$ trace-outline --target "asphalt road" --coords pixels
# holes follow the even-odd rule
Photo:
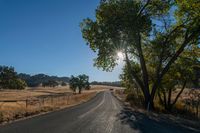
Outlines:
[[[95,97],[89,101],[80,105],[43,115],[29,119],[12,123],[4,126],[0,126],[0,133],[180,133],[184,133],[199,132],[184,126],[173,123],[163,119],[153,120],[141,113],[131,111],[130,109],[125,107],[108,91],[100,93]]]

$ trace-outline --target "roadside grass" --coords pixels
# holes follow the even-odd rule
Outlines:
[[[157,110],[153,112],[149,112],[140,106],[134,104],[136,103],[132,101],[132,103],[129,101],[127,101],[127,94],[123,93],[123,91],[121,90],[115,90],[113,93],[115,97],[125,104],[124,108],[128,108],[129,109],[135,114],[141,114],[142,116],[147,118],[153,122],[158,122],[167,124],[170,123],[173,125],[178,125],[184,127],[186,127],[195,131],[200,131],[200,119],[199,119],[195,116],[193,112],[188,112],[188,110],[184,110],[184,105],[182,101],[181,103],[181,100],[177,103],[175,108],[172,113],[171,113],[164,111],[164,108],[158,104],[158,101],[155,102],[156,109]],[[139,117],[138,119],[140,119]]]
[[[31,117],[31,116],[53,111],[68,107],[77,105],[87,101],[93,97],[100,91],[106,90],[106,89],[111,87],[103,86],[92,86],[90,90],[85,90],[80,94],[75,94],[70,90],[68,86],[66,87],[46,88],[38,87],[40,88],[29,88],[25,90],[4,90],[0,91],[0,101],[7,100],[14,100],[11,102],[0,102],[0,123],[3,124],[14,121],[14,120],[23,119],[27,117]],[[16,102],[13,101],[16,100]]]
[[[189,97],[188,95],[189,89],[185,89],[184,91],[175,105],[171,112],[167,112],[164,108],[159,102],[159,98],[157,96],[154,101],[155,111],[153,112],[163,114],[168,114],[172,115],[176,117],[179,117],[184,118],[190,120],[194,120],[199,121],[200,119],[200,112],[198,115],[197,113],[197,109],[193,107],[190,104],[189,106],[185,104],[184,100],[188,99]],[[114,94],[119,99],[127,104],[132,107],[139,110],[144,110],[142,104],[142,100],[144,100],[140,97],[135,97],[135,95],[133,94],[127,94],[122,90],[116,90],[115,89]],[[176,94],[177,96],[178,91],[177,91],[173,94],[172,99],[172,100],[175,99]],[[200,105],[199,107],[199,112],[200,110]],[[200,93],[200,90],[199,91]]]

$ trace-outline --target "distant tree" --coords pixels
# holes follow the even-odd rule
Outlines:
[[[25,82],[26,81],[21,80],[17,75],[17,71],[16,73],[13,67],[1,66],[0,67],[0,88],[3,89],[25,89],[26,85],[27,86]]]
[[[70,80],[69,81],[70,88],[75,94],[76,92],[76,90],[78,86],[79,79],[77,77],[71,76]]]
[[[82,89],[88,89],[86,90],[90,89],[89,80],[89,76],[88,76],[84,74],[83,75],[79,75],[78,77],[79,81],[78,83],[79,95],[81,93]]]
[[[85,88],[86,90],[90,90],[91,88],[90,83],[88,82],[86,82],[86,87]]]
[[[59,85],[58,82],[57,82],[53,80],[49,80],[46,82],[42,83],[42,86],[45,87],[55,87]]]
[[[63,83],[62,81],[61,86],[66,86],[67,85],[64,81]]]
[[[77,87],[79,91],[79,95],[82,91],[82,89],[86,89],[86,90],[90,89],[89,78],[90,77],[84,74],[82,75],[80,75],[76,77],[72,76],[71,77],[69,81],[70,88],[75,92],[76,92]]]
[[[100,82],[94,81],[89,84],[94,85],[101,85],[112,86],[121,87],[122,86],[120,81],[110,82]]]

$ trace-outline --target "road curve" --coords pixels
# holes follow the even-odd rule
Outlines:
[[[149,119],[148,117],[143,114],[131,111],[127,108],[122,105],[109,91],[99,93],[96,97],[95,97],[89,101],[80,105],[43,115],[29,119],[12,123],[4,126],[0,126],[0,133],[152,133],[185,133],[198,132],[180,125],[173,124],[170,122],[166,122],[154,120]]]

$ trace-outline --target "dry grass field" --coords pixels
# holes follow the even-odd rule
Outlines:
[[[108,89],[115,89],[115,87],[101,86],[91,86],[91,90],[83,90],[82,94],[73,94],[73,92],[69,89],[69,85],[64,87],[57,87],[53,88],[47,87],[27,88],[24,90],[0,90],[0,123],[4,123],[12,121],[18,119],[30,116],[55,110],[67,107],[76,105],[84,102],[90,99],[96,95],[99,91],[102,91]]]
[[[46,88],[42,87],[31,88],[27,88],[24,90],[1,90],[0,93],[0,101],[3,100],[24,100],[33,98],[41,96],[51,95],[58,94],[68,93],[72,93],[68,86],[64,87],[57,87],[53,88],[47,87]]]

